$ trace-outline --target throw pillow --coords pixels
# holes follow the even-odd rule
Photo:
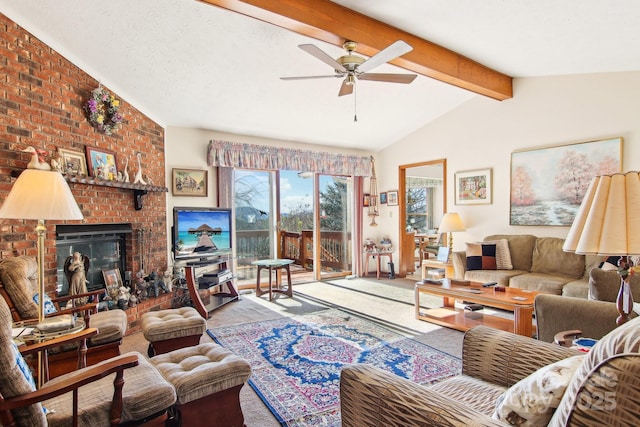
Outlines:
[[[496,244],[476,243],[466,243],[467,270],[496,270]]]
[[[47,315],[52,314],[57,312],[57,310],[53,302],[50,297],[46,294],[45,294],[43,299],[44,303],[44,314]],[[33,297],[33,301],[37,304],[39,304],[39,294],[36,293]]]
[[[547,426],[560,402],[568,385],[577,369],[583,360],[584,355],[578,355],[557,362],[544,367],[518,382],[506,391],[497,399],[496,408],[492,417],[512,425],[525,426]]]
[[[496,244],[496,254],[497,270],[512,270],[513,268],[509,246],[508,239],[500,239],[498,240],[493,240],[481,242],[487,244]]]

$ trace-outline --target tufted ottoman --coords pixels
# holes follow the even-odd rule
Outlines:
[[[251,374],[251,367],[247,361],[215,343],[204,343],[196,346],[180,349],[153,357],[149,360],[176,389],[177,398],[176,407],[181,426],[186,427],[214,426],[239,427],[244,426],[244,419],[240,405],[239,395],[240,390]]]
[[[181,308],[161,310],[144,313],[141,318],[141,324],[144,337],[149,341],[148,356],[152,357],[157,354],[161,354],[186,347],[194,346],[199,344],[200,339],[206,328],[206,322],[194,308],[190,307],[181,307]]]

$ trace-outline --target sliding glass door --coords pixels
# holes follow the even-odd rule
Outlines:
[[[323,278],[342,276],[352,274],[353,268],[353,213],[354,199],[352,178],[342,176],[318,175],[318,197],[319,243],[316,247],[317,253],[315,259],[319,260],[316,274]]]
[[[285,258],[295,260],[291,269],[293,284],[330,277],[343,276],[352,273],[353,235],[353,180],[349,177],[322,175],[289,171],[272,171],[235,169],[233,175],[233,200],[235,211],[235,242],[237,262],[237,273],[241,286],[250,287],[255,278],[255,267],[250,263],[255,260],[273,258]]]

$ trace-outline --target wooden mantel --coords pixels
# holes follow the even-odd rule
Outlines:
[[[512,77],[503,74],[436,44],[342,6],[329,0],[277,0],[198,0],[272,24],[306,36],[339,46],[347,40],[357,41],[358,51],[370,57],[397,40],[404,40],[413,47],[412,51],[390,62],[407,70],[498,100],[505,100],[513,97]]]

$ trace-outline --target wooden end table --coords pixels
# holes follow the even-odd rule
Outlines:
[[[390,263],[394,262],[393,261],[393,251],[365,251],[364,253],[365,257],[363,273],[363,277],[367,277],[368,273],[369,260],[371,256],[374,258],[376,265],[376,276],[378,280],[380,279],[381,267],[381,257],[388,257]]]
[[[481,283],[472,282],[468,285],[455,285],[451,279],[443,279],[441,284],[434,284],[417,282],[415,288],[415,314],[417,319],[423,320],[462,331],[465,331],[477,325],[483,325],[529,337],[533,336],[534,330],[533,319],[534,299],[541,292],[531,291],[507,287],[504,292],[496,291],[493,287],[483,288]],[[467,310],[454,308],[455,300],[459,300],[514,312],[514,320],[507,319],[482,313],[472,315]],[[423,294],[443,297],[443,307],[439,308],[423,310],[420,306],[420,297]]]
[[[266,259],[254,261],[251,264],[257,266],[257,273],[256,296],[260,296],[268,292],[269,294],[269,300],[271,302],[273,293],[283,293],[291,297],[293,296],[292,291],[292,284],[291,279],[290,266],[293,262],[293,260],[287,259]],[[268,291],[262,289],[260,283],[262,269],[268,269],[269,274]],[[285,289],[281,289],[281,281],[279,275],[279,269],[282,269],[286,270],[288,283],[288,287]],[[276,286],[272,286],[272,271],[276,271]]]

